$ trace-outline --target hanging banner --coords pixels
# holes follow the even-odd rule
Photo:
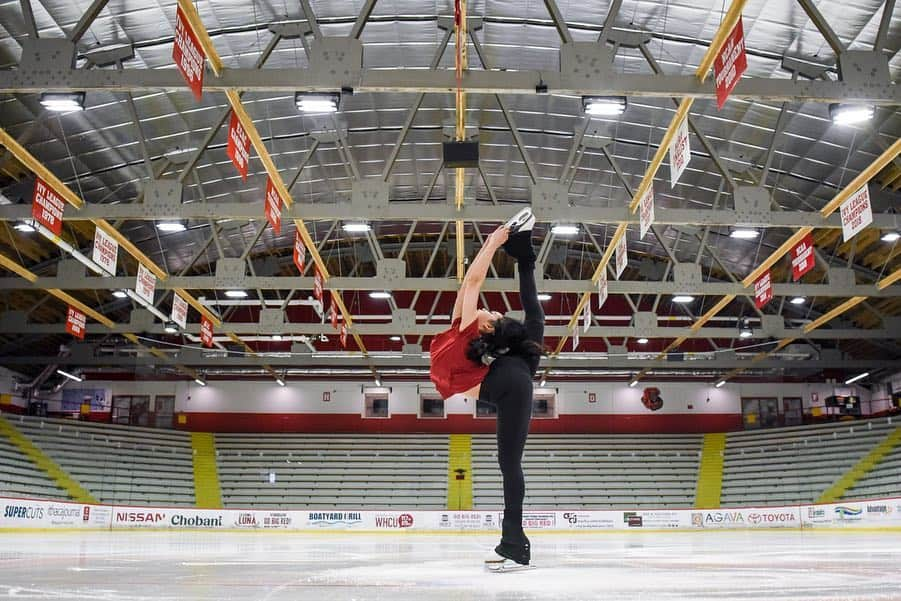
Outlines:
[[[640,239],[644,239],[645,235],[654,221],[654,205],[653,182],[641,199],[639,208],[640,226]]]
[[[65,205],[65,201],[40,178],[36,177],[33,194],[32,211],[32,215],[34,219],[58,236],[62,233],[62,222]]]
[[[338,328],[338,313],[336,308],[336,304],[334,298],[334,292],[332,292],[331,297],[331,301],[329,311],[330,322],[333,328],[337,330]]]
[[[234,111],[232,111],[227,140],[227,154],[245,182],[247,178],[250,146],[250,140],[242,124]]]
[[[814,248],[812,234],[807,234],[791,251],[791,258],[793,281],[797,281],[805,274],[813,268],[815,263]]]
[[[172,58],[192,92],[197,101],[201,100],[203,84],[205,54],[200,44],[179,7],[176,16],[175,34]]]
[[[608,297],[608,282],[607,277],[606,270],[607,269],[603,270],[599,280],[598,281],[598,303],[597,307],[599,311],[602,308],[606,301]]]
[[[173,303],[170,318],[183,329],[186,328],[188,308],[188,303],[179,294],[175,293],[173,295]]]
[[[299,231],[297,231],[295,237],[293,257],[294,263],[297,268],[299,273],[302,275],[305,269],[305,253],[306,249]]]
[[[66,331],[73,336],[83,341],[85,334],[85,330],[86,318],[85,314],[69,305],[67,312]]]
[[[323,285],[324,279],[317,266],[315,269],[314,278],[314,284],[313,293],[315,298],[321,302],[323,293]]]
[[[587,332],[591,324],[591,318],[590,299],[586,303],[583,310],[582,319],[583,319],[582,332],[585,333]]]
[[[112,275],[116,274],[118,248],[118,242],[107,234],[99,226],[95,231],[94,241],[92,253],[92,260],[105,270],[108,274]]]
[[[155,275],[143,265],[139,263],[135,289],[136,294],[148,303],[153,303],[154,299],[156,280]]]
[[[715,82],[718,109],[722,109],[729,95],[747,68],[747,61],[743,33],[743,24],[740,16],[738,21],[729,36],[724,43],[714,62]]]
[[[619,243],[617,244],[615,252],[615,275],[618,280],[628,264],[626,236],[624,234]]]
[[[847,242],[860,231],[872,223],[873,219],[872,210],[868,189],[868,185],[866,183],[852,195],[840,206],[840,210],[843,236],[843,240]]]
[[[773,297],[773,291],[770,271],[768,270],[754,283],[755,303],[758,309],[762,309]]]
[[[579,330],[577,325],[573,328],[572,337],[572,341],[573,343],[572,350],[575,351],[579,345],[580,339]]]
[[[281,213],[283,201],[277,189],[273,184],[271,177],[267,181],[265,208],[265,217],[277,235],[280,235],[281,223]]]
[[[340,330],[340,343],[342,348],[346,348],[347,338],[347,331],[346,324],[342,323]]]
[[[200,334],[202,345],[208,348],[213,348],[213,324],[206,316],[202,316]]]
[[[687,116],[679,126],[669,148],[669,159],[671,175],[671,186],[674,187],[691,158],[690,151],[689,137],[687,121]]]

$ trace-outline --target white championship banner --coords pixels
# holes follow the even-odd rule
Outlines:
[[[358,510],[200,509],[185,507],[112,506],[30,499],[0,497],[0,529],[70,529],[119,530],[142,529],[191,530],[374,531],[436,531],[457,532],[468,531],[499,532],[503,511],[405,510]],[[526,510],[523,514],[523,526],[526,530],[563,531],[571,530],[598,531],[696,530],[799,528],[805,529],[862,527],[869,528],[901,528],[901,497],[829,504],[705,509],[607,510]]]

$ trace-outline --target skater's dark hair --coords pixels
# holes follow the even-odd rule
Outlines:
[[[466,354],[467,358],[479,364],[491,362],[485,357],[495,357],[499,355],[520,356],[529,362],[533,361],[537,362],[544,353],[542,346],[529,338],[525,325],[521,321],[507,317],[501,317],[493,322],[493,332],[484,332],[477,338],[470,341]]]

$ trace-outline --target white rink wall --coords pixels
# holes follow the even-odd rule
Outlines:
[[[499,531],[502,513],[498,511],[292,510],[193,509],[187,508],[111,506],[0,497],[0,530],[78,529],[83,530],[182,530],[227,531],[241,530],[306,531],[426,531],[430,532]],[[805,529],[844,528],[901,529],[901,497],[830,504],[706,509],[643,510],[553,510],[524,512],[523,525],[527,530],[550,531],[613,531],[801,528]]]

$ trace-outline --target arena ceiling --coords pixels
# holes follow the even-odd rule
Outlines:
[[[454,2],[404,1],[197,2],[201,39],[209,40],[222,65],[208,64],[200,101],[187,88],[172,59],[177,2],[23,0],[0,2],[0,125],[7,135],[0,147],[0,304],[0,364],[52,386],[56,367],[82,372],[186,377],[249,376],[422,376],[430,337],[447,326],[463,256],[471,256],[491,229],[527,202],[535,206],[550,353],[543,376],[639,378],[682,375],[717,380],[745,377],[841,378],[868,370],[872,376],[901,369],[901,244],[885,234],[901,230],[899,134],[901,15],[892,1],[643,1],[581,2],[521,0],[466,2],[467,46],[465,137],[480,144],[479,168],[466,170],[458,194],[454,170],[442,168],[442,143],[456,137]],[[725,20],[741,12],[748,68],[722,110],[717,108],[711,73],[698,73]],[[35,172],[45,168],[72,192],[60,240],[15,228],[30,217]],[[340,296],[338,311],[350,326],[346,351],[324,312],[311,301],[311,258],[301,276],[293,262],[296,222],[329,276],[325,287]],[[694,99],[689,111],[691,161],[674,186],[667,162],[655,172],[651,168],[683,98]],[[228,117],[235,102],[244,108],[271,163],[252,147],[246,181],[227,157]],[[117,274],[96,275],[74,260],[66,244],[90,257],[96,226],[119,232],[120,246]],[[853,191],[868,180],[874,223],[845,242],[835,202]],[[484,304],[501,312],[519,310],[512,261],[499,257],[485,287]],[[280,235],[265,220],[263,198],[273,169],[291,194]],[[816,267],[795,283],[786,247],[810,228],[816,248]],[[136,301],[112,293],[134,287],[139,262],[157,271],[156,315]],[[643,181],[653,181],[656,221],[642,240],[630,206]],[[309,115],[297,110],[295,91],[342,92],[337,114]],[[627,109],[619,116],[586,116],[582,96],[627,96]],[[85,92],[84,111],[50,112],[41,105],[41,92]],[[832,122],[830,104],[870,104],[873,119],[852,126]],[[84,342],[66,334],[67,304],[90,308]],[[175,290],[193,304],[186,329],[166,330]],[[753,285],[762,264],[771,264],[774,299],[757,309]],[[625,235],[629,264],[620,279],[613,277],[612,245]],[[215,324],[215,348],[200,347],[200,307]],[[598,309],[597,280],[606,271],[610,298]],[[593,313],[587,332],[574,320],[587,300]],[[747,241],[729,236],[740,226],[755,226],[760,235]],[[365,220],[372,231],[348,234],[343,225]],[[576,235],[552,235],[552,225],[578,225]],[[182,232],[161,231],[159,224],[177,219],[186,227]],[[370,299],[371,291],[390,291],[388,299]]]

